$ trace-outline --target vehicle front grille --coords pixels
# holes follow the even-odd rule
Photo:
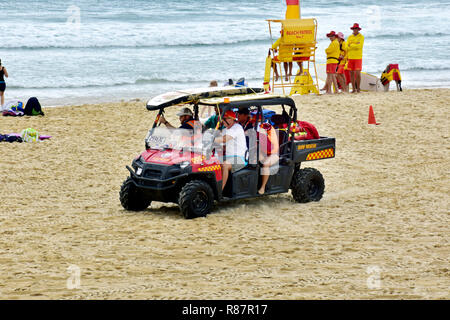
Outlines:
[[[162,173],[162,171],[157,169],[146,169],[144,175],[145,178],[148,178],[161,179]]]

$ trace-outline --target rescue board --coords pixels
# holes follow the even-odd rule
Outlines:
[[[361,90],[364,91],[369,91],[373,92],[378,91],[384,91],[384,88],[379,78],[373,75],[369,74],[365,72],[361,72]],[[327,77],[326,70],[326,64],[320,64],[318,65],[317,66],[317,73],[318,77],[320,80],[325,82]]]
[[[208,87],[204,88],[195,88],[183,90],[179,90],[165,93],[157,96],[151,99],[147,102],[147,109],[150,110],[160,110],[159,109],[185,103],[193,103],[201,99],[220,97],[227,97],[236,95],[251,94],[264,92],[263,88],[234,87],[233,87]]]

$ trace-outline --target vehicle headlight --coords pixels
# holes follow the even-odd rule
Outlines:
[[[184,169],[190,165],[190,162],[189,161],[185,161],[181,163],[180,164],[180,168],[183,169]]]

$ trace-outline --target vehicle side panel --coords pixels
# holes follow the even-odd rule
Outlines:
[[[331,158],[335,158],[335,138],[321,137],[320,139],[306,140],[294,141],[294,162],[297,163],[306,161],[310,161]]]

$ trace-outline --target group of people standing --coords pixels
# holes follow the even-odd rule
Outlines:
[[[336,94],[340,88],[342,92],[349,92],[349,84],[352,83],[352,93],[359,93],[361,85],[361,77],[364,36],[358,31],[362,30],[357,22],[350,28],[353,32],[346,41],[342,32],[331,31],[327,36],[331,42],[329,46],[325,51],[327,58],[327,65],[326,69],[327,77],[325,85],[322,89],[326,91],[327,94],[332,94],[332,85],[335,89]]]

